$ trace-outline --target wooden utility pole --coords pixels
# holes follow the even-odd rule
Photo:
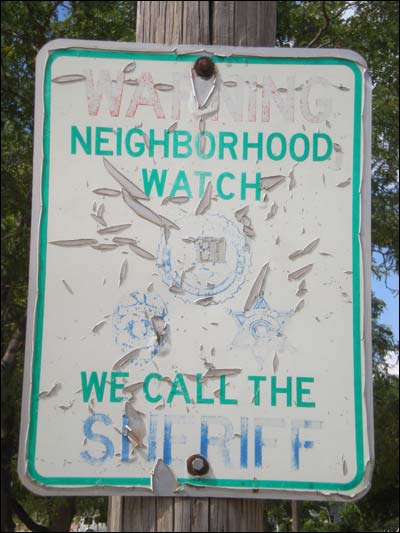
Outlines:
[[[292,500],[291,504],[292,512],[292,532],[298,532],[299,530],[299,502],[296,500]]]
[[[276,29],[276,1],[172,1],[138,1],[137,6],[137,42],[169,44],[190,44],[240,46],[274,46]],[[117,532],[259,532],[264,531],[264,504],[262,500],[221,498],[118,497],[109,497],[108,531]]]

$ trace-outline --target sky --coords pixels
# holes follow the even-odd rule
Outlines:
[[[390,290],[386,288],[384,280],[379,281],[373,274],[372,276],[372,289],[376,297],[377,297],[385,302],[386,307],[380,318],[380,323],[390,326],[394,334],[395,339],[399,341],[399,298],[398,294],[399,288],[399,277],[395,275],[390,276],[388,280],[388,286],[397,290],[397,295],[394,295]],[[391,363],[391,373],[399,375],[399,369],[398,354],[394,354]]]

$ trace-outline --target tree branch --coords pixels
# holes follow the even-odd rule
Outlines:
[[[329,26],[332,21],[333,20],[341,16],[345,11],[353,6],[355,2],[346,3],[331,19],[327,13],[326,6],[326,2],[322,0],[321,5],[325,21],[324,26],[320,28],[320,29],[315,36],[306,46],[306,48],[311,47],[318,41],[323,33]]]
[[[324,31],[328,28],[331,21],[331,20],[328,15],[326,10],[326,6],[324,1],[321,2],[322,6],[322,9],[325,21],[325,22],[324,26],[322,26],[315,36],[306,46],[306,48],[311,47],[318,41]]]
[[[26,315],[25,313],[17,325],[13,335],[1,360],[1,377],[2,383],[7,373],[11,371],[15,363],[16,357],[21,344],[23,343],[25,330],[26,320]]]
[[[11,499],[10,502],[12,510],[18,517],[27,527],[30,531],[35,532],[50,532],[49,528],[36,523],[31,518],[27,513],[19,502],[15,499]]]

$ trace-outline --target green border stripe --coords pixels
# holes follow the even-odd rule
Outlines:
[[[342,491],[354,489],[362,479],[364,472],[361,345],[360,299],[360,244],[358,235],[360,224],[360,183],[361,175],[360,158],[361,154],[362,82],[361,72],[355,63],[347,59],[331,58],[232,57],[213,56],[215,63],[261,64],[342,65],[351,69],[355,77],[352,185],[352,235],[353,277],[353,349],[355,430],[357,471],[353,480],[346,483],[311,482],[276,480],[243,480],[221,479],[178,478],[179,483],[189,483],[193,485],[213,487],[290,489]],[[46,477],[39,474],[35,468],[39,399],[39,391],[43,330],[46,274],[49,179],[51,96],[51,66],[58,57],[89,57],[134,60],[191,62],[201,55],[197,53],[181,55],[166,53],[128,52],[73,49],[51,51],[45,68],[44,91],[43,162],[41,195],[42,203],[39,231],[38,292],[36,307],[32,375],[32,385],[28,436],[27,471],[32,480],[44,485],[71,486],[119,486],[124,487],[151,486],[151,478],[113,477]]]

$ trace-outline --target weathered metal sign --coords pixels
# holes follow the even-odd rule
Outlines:
[[[45,46],[38,59],[30,292],[19,475],[30,489],[41,494],[110,494],[336,498],[361,496],[369,486],[372,459],[369,274],[369,172],[370,98],[366,67],[361,57],[349,51],[180,47],[176,49],[114,43],[55,41]]]

